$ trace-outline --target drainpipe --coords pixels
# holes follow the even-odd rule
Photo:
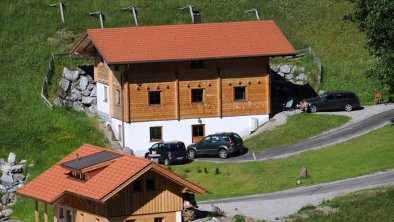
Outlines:
[[[122,148],[125,148],[125,138],[124,121],[124,111],[125,105],[124,105],[123,88],[123,79],[124,71],[121,71],[120,76],[121,90],[120,94],[121,93],[122,112]]]

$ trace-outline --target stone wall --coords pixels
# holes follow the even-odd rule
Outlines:
[[[0,221],[4,221],[14,212],[10,209],[8,209],[8,206],[14,204],[16,200],[16,194],[17,189],[23,187],[28,175],[24,174],[24,171],[26,167],[27,162],[26,160],[22,160],[17,164],[16,160],[16,155],[12,151],[9,155],[7,161],[2,158],[0,160],[0,166],[2,173],[0,187],[1,198],[0,207]],[[34,166],[34,163],[29,164],[30,167]]]
[[[54,100],[54,104],[68,109],[73,109],[77,111],[82,111],[92,113],[96,113],[97,109],[97,90],[96,83],[90,75],[86,75],[84,70],[80,69],[75,70],[64,67],[63,71],[62,76],[59,83],[61,90],[58,97]]]
[[[306,68],[295,65],[279,65],[275,66],[271,66],[271,70],[273,71],[290,82],[299,85],[305,85],[310,77],[310,72],[305,73],[305,69]]]

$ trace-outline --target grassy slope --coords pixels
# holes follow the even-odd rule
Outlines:
[[[393,124],[374,131],[359,138],[328,148],[316,151],[310,151],[284,159],[275,160],[263,162],[227,163],[209,163],[195,160],[192,164],[172,166],[174,171],[187,178],[206,188],[210,192],[200,198],[204,199],[212,199],[271,192],[296,187],[296,183],[299,178],[299,172],[302,167],[307,167],[310,177],[301,180],[301,185],[308,185],[331,181],[363,175],[382,170],[394,167],[394,140],[391,138],[394,133],[394,126]],[[221,171],[219,175],[214,174],[217,168]],[[204,174],[204,168],[209,172]]]
[[[302,211],[298,214],[288,217],[294,221],[308,221],[312,222],[323,221],[325,222],[338,221],[393,221],[394,215],[394,187],[388,187],[362,191],[341,197],[336,198],[321,205],[328,206],[335,208],[338,208],[339,212],[324,215],[313,210]],[[300,217],[301,215],[305,216],[305,214],[309,216],[307,219]]]
[[[0,5],[0,105],[0,148],[2,156],[6,156],[10,150],[16,152],[18,157],[36,161],[36,167],[29,172],[33,177],[57,161],[66,154],[83,143],[92,143],[98,145],[106,145],[97,128],[96,119],[86,119],[84,115],[67,112],[57,109],[51,111],[44,106],[39,97],[41,81],[47,66],[50,52],[64,52],[64,47],[49,44],[46,39],[55,35],[56,31],[65,27],[77,34],[88,28],[99,27],[98,19],[87,16],[88,11],[103,10],[107,16],[106,28],[130,25],[130,15],[120,11],[121,8],[131,3],[127,0],[115,1],[104,0],[90,1],[67,1],[66,24],[60,24],[58,8],[48,8],[49,0],[1,0]],[[341,21],[342,16],[352,10],[350,5],[346,0],[341,0],[334,4],[329,0],[320,1],[310,0],[299,0],[289,1],[279,0],[262,2],[257,0],[219,1],[211,2],[200,0],[192,3],[203,9],[203,22],[247,20],[254,19],[253,15],[244,13],[245,9],[254,7],[259,8],[263,19],[274,19],[296,48],[311,46],[317,51],[326,68],[325,83],[326,88],[339,88],[352,89],[359,93],[364,101],[371,92],[362,74],[366,66],[367,53],[363,48],[364,40],[354,25]],[[139,17],[140,25],[190,23],[189,14],[179,12],[175,9],[190,3],[185,0],[150,1],[144,0],[132,1],[140,8]],[[22,198],[17,206],[24,206],[29,213],[29,218],[21,218],[27,221],[32,221],[31,202],[27,206]]]
[[[290,144],[295,143],[320,134],[321,133],[328,130],[342,125],[348,121],[349,117],[344,116],[326,115],[315,115],[297,114],[288,117],[286,125],[281,125],[270,131],[266,131],[262,133],[245,140],[245,146],[251,151],[258,151],[266,149]]]

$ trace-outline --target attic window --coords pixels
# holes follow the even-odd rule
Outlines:
[[[88,179],[84,173],[81,173],[76,171],[72,171],[68,173],[69,176],[75,178],[79,180],[87,181]]]
[[[191,69],[199,69],[204,68],[204,64],[203,61],[199,60],[195,60],[197,61],[191,61]]]
[[[155,191],[156,187],[155,189],[155,180],[153,179],[150,179],[146,180],[146,191]]]
[[[136,192],[142,192],[142,181],[138,180],[139,181],[134,181],[133,184],[133,191]]]

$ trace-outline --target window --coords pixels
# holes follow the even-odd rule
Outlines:
[[[204,136],[204,125],[193,125],[192,127],[192,131],[193,137]]]
[[[59,219],[63,219],[64,217],[64,212],[62,207],[60,207],[59,210]]]
[[[108,100],[108,87],[106,86],[104,86],[104,89],[103,94],[104,92],[103,98],[103,102],[107,102]]]
[[[136,192],[142,192],[142,181],[134,181],[133,184],[133,191]]]
[[[247,87],[234,87],[234,100],[246,100],[246,92],[245,88]]]
[[[198,61],[191,61],[191,69],[199,69],[204,68],[204,64],[203,61],[202,61],[196,60]]]
[[[162,217],[158,218],[154,218],[154,222],[164,222],[164,218]]]
[[[192,89],[191,92],[191,98],[192,96],[191,101],[194,103],[199,102],[203,102],[203,89]]]
[[[149,92],[149,105],[159,105],[161,104],[160,91],[153,91]]]
[[[161,141],[162,139],[162,127],[150,127],[150,141]]]
[[[155,180],[153,179],[149,179],[147,180],[146,181],[146,191],[154,191],[155,189]]]
[[[121,140],[122,140],[122,126],[120,125],[118,125],[118,139]]]
[[[116,105],[120,105],[121,100],[120,91],[119,89],[116,89]]]

